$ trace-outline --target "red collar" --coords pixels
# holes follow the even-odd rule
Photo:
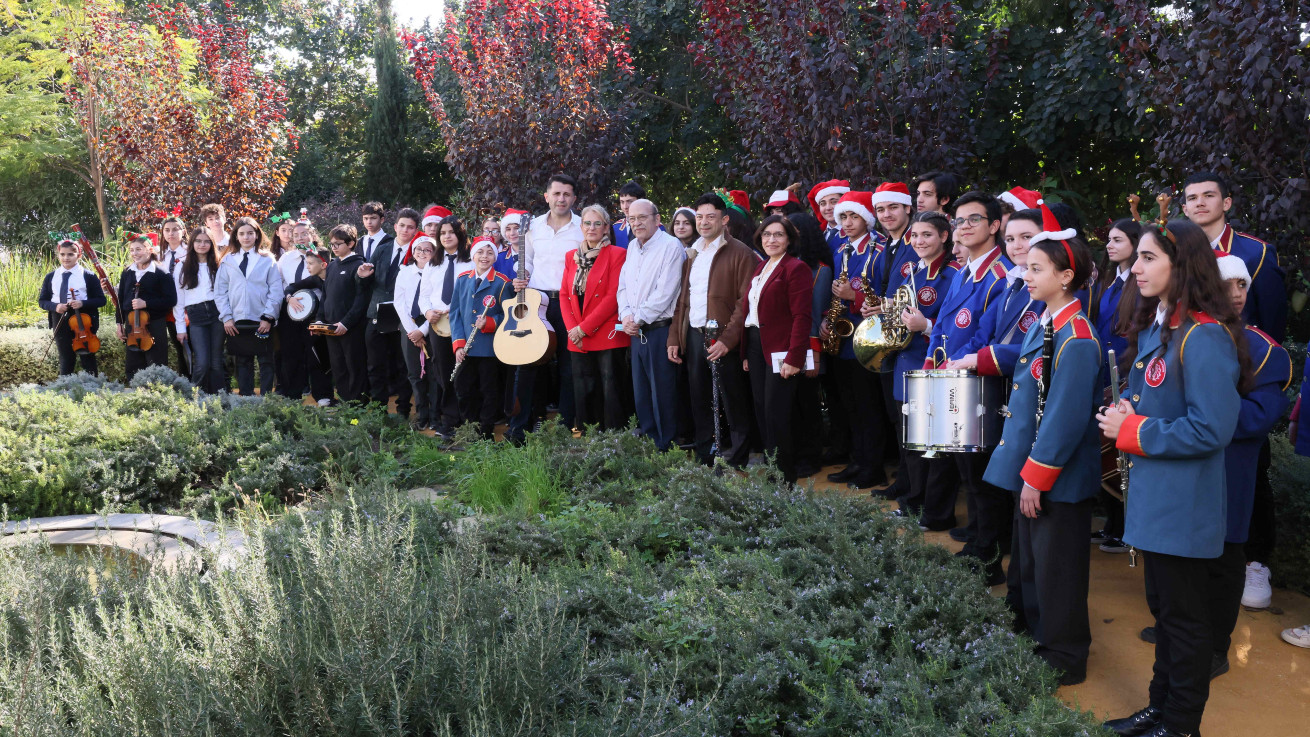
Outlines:
[[[1058,331],[1064,328],[1072,317],[1078,313],[1081,309],[1080,300],[1075,299],[1062,308],[1052,316],[1052,321],[1054,329]]]
[[[1231,225],[1226,224],[1225,228],[1218,240],[1218,245],[1214,250],[1220,251],[1226,254],[1231,253],[1232,243],[1234,235],[1234,231]]]
[[[859,240],[850,243],[853,251],[858,255],[863,255],[867,250],[867,245],[871,237],[870,233],[866,232]],[[862,249],[859,244],[864,244],[865,247]]]
[[[951,254],[944,250],[936,260],[928,265],[927,271],[925,278],[930,280],[936,278],[947,262]]]
[[[999,246],[994,246],[990,252],[982,257],[982,261],[974,271],[972,276],[975,283],[982,280],[991,266],[999,257],[1001,252]],[[964,268],[968,268],[967,263]]]
[[[1192,321],[1201,324],[1217,324],[1218,321],[1204,312],[1200,311],[1193,311],[1189,313]],[[1169,319],[1169,327],[1172,331],[1176,329],[1182,324],[1182,315],[1175,309]]]

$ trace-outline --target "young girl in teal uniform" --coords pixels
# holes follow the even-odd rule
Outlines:
[[[1131,364],[1128,394],[1116,407],[1101,410],[1100,429],[1129,455],[1129,480],[1124,541],[1144,554],[1147,602],[1155,618],[1156,650],[1148,706],[1127,717],[1105,723],[1116,735],[1197,736],[1209,690],[1213,631],[1208,588],[1220,570],[1227,524],[1225,453],[1237,427],[1242,393],[1249,389],[1251,373],[1242,320],[1229,300],[1208,240],[1198,225],[1177,220],[1166,227],[1150,227],[1142,234],[1133,270],[1142,300],[1127,339]]]
[[[456,279],[450,310],[451,335],[456,365],[467,362],[467,366],[459,367],[455,387],[464,421],[478,421],[481,436],[490,439],[493,431],[498,395],[495,383],[499,365],[493,351],[493,334],[503,318],[505,300],[514,295],[512,284],[505,275],[497,273],[493,267],[496,255],[496,245],[489,239],[479,237],[470,248],[475,270],[460,274]]]
[[[1002,438],[984,474],[984,481],[1017,494],[1020,514],[1014,518],[1008,596],[1021,624],[1038,643],[1036,653],[1061,673],[1060,683],[1067,686],[1084,681],[1091,639],[1087,608],[1089,550],[1084,537],[1091,524],[1091,507],[1100,482],[1100,450],[1095,411],[1102,393],[1099,342],[1076,294],[1093,271],[1087,245],[1062,230],[1049,209],[1043,206],[1043,230],[1032,237],[1023,281],[1033,302],[1046,305],[1043,314],[1027,332],[1017,355]],[[1049,358],[1044,356],[1044,332],[1048,323],[1054,329]]]

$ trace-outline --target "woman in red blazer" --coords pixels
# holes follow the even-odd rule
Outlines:
[[[573,356],[572,377],[578,428],[597,423],[604,429],[620,429],[626,425],[620,380],[625,377],[622,349],[629,348],[629,335],[614,327],[619,323],[616,297],[620,273],[627,251],[610,243],[611,223],[607,212],[599,205],[591,205],[581,212],[583,240],[581,248],[567,253],[560,291],[562,319],[568,331],[565,341]]]
[[[776,452],[776,464],[789,483],[796,479],[791,417],[798,378],[815,358],[810,350],[813,280],[812,271],[795,255],[801,237],[795,225],[783,215],[772,215],[763,221],[754,236],[756,250],[768,256],[755,270],[749,290],[740,307],[746,315],[745,367],[750,378],[755,405],[755,415],[767,452]],[[818,432],[820,428],[803,428],[803,432]]]

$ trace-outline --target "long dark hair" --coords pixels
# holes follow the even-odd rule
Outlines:
[[[217,248],[207,230],[203,226],[193,229],[188,239],[188,249],[183,261],[181,275],[181,284],[183,289],[196,289],[199,284],[199,276],[198,269],[202,258],[208,269],[212,287],[216,278],[218,265]],[[195,240],[200,237],[204,237],[210,242],[210,249],[201,257],[194,249]]]
[[[810,213],[802,211],[785,216],[796,228],[799,234],[799,240],[797,244],[796,255],[812,270],[817,270],[821,264],[832,267],[832,254],[823,236],[823,229],[817,219]]]
[[[734,208],[726,208],[727,224],[727,232],[729,236],[749,246],[754,242],[755,225],[751,217]],[[754,249],[763,258],[768,258],[761,250]]]
[[[230,249],[233,253],[242,249],[237,235],[240,228],[246,226],[253,228],[256,234],[256,241],[253,250],[259,253],[268,253],[269,238],[260,225],[255,219],[243,216],[235,220],[230,235],[230,245],[235,247]]]
[[[446,252],[441,242],[441,238],[445,227],[449,225],[452,229],[457,239],[457,249],[454,262],[471,262],[468,237],[464,224],[458,217],[451,216],[443,219],[439,226],[436,240],[437,244],[436,252],[431,263],[435,266],[440,266],[445,262]]]
[[[1157,227],[1144,228],[1139,244],[1147,239],[1171,260],[1170,282],[1164,300],[1172,306],[1160,335],[1162,345],[1168,346],[1174,336],[1169,324],[1175,314],[1188,315],[1193,312],[1204,312],[1227,329],[1236,345],[1240,371],[1238,390],[1245,395],[1253,385],[1253,375],[1248,348],[1244,332],[1245,324],[1230,300],[1208,237],[1200,227],[1186,220],[1175,220],[1168,223],[1167,228],[1173,239],[1163,235]],[[1130,361],[1136,356],[1138,334],[1153,324],[1161,298],[1141,296],[1138,300],[1137,310],[1126,336],[1128,343],[1125,360]]]
[[[1127,237],[1133,248],[1132,256],[1127,261],[1130,270],[1126,278],[1120,297],[1117,309],[1114,329],[1117,334],[1125,334],[1132,324],[1140,296],[1135,277],[1131,272],[1131,266],[1136,257],[1137,249],[1143,229],[1139,222],[1131,218],[1123,218],[1112,223],[1110,230],[1120,230]],[[1096,296],[1090,299],[1089,314],[1094,321],[1098,318],[1100,296],[1112,285],[1117,276],[1117,265],[1111,261],[1107,251],[1099,266]]]

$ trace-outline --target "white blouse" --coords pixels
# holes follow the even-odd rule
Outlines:
[[[748,293],[748,302],[749,310],[745,322],[745,327],[759,327],[758,304],[762,290],[781,259],[767,263],[761,273],[752,279],[750,289]]]
[[[183,270],[180,265],[175,269],[174,278],[178,299],[173,309],[174,319],[178,333],[186,333],[185,307],[199,304],[209,301],[214,301],[215,297],[213,282],[206,263],[202,261],[198,264],[197,279],[197,287],[185,290],[182,285],[182,276]]]

